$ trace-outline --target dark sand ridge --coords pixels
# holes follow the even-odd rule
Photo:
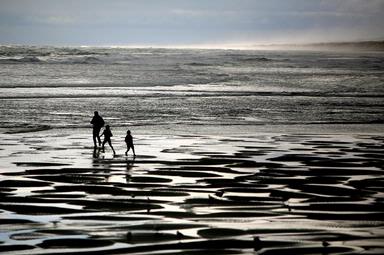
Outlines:
[[[142,151],[134,162],[131,157],[119,156],[113,160],[109,152],[92,159],[92,147],[84,147],[85,136],[62,135],[59,142],[52,136],[39,133],[6,135],[7,142],[2,144],[0,186],[0,222],[1,228],[0,251],[14,254],[69,253],[110,254],[253,254],[255,250],[260,254],[358,254],[365,251],[371,254],[382,254],[384,250],[383,163],[384,137],[377,135],[292,135],[266,134],[253,137],[168,136],[166,146],[161,136],[143,136],[137,142],[137,149]],[[122,147],[117,146],[116,151],[124,151]]]

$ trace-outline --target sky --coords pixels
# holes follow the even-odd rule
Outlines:
[[[0,0],[0,44],[56,45],[131,46],[145,46],[242,45],[347,41],[380,40],[384,39],[384,0]]]

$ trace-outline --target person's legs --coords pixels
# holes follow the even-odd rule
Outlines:
[[[136,156],[134,146],[132,143],[131,148],[132,146],[133,155]]]
[[[102,151],[105,152],[105,143],[108,141],[104,140],[102,144]]]
[[[100,128],[96,128],[96,136],[100,147],[101,145],[100,132],[101,128],[99,127]]]
[[[112,150],[114,154],[116,154],[111,142],[111,140],[108,140],[108,143]]]
[[[126,157],[127,156],[130,149],[130,147],[127,143],[127,149],[125,153]]]
[[[93,129],[93,137],[94,147],[96,147],[97,146],[96,141],[96,137],[97,137],[95,129]]]
[[[101,128],[93,128],[93,140],[95,148],[97,146],[96,142],[96,138],[100,147],[101,144],[100,133]]]

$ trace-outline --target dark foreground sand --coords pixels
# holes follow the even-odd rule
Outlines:
[[[239,136],[140,136],[136,142],[137,158],[125,157],[123,144],[116,144],[118,156],[112,159],[110,148],[104,155],[90,146],[89,134],[72,135],[66,134],[54,134],[44,131],[34,133],[0,134],[0,253],[9,254],[75,253],[102,254],[327,254],[384,254],[384,181],[383,174],[384,136],[368,134],[362,135],[300,135],[264,134],[251,137]]]

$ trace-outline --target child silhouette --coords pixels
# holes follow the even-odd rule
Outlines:
[[[127,146],[127,151],[126,149],[125,155],[127,156],[130,149],[131,147],[132,149],[134,157],[136,157],[135,151],[133,143],[133,138],[131,134],[131,131],[129,130],[128,129],[127,134],[125,138],[125,142]]]
[[[104,140],[102,144],[102,149],[104,153],[105,149],[105,143],[107,143],[107,141],[112,150],[114,155],[116,155],[116,154],[111,142],[111,138],[113,135],[110,129],[110,126],[108,125],[106,125],[104,130],[102,134],[100,135],[103,136],[104,134]]]

